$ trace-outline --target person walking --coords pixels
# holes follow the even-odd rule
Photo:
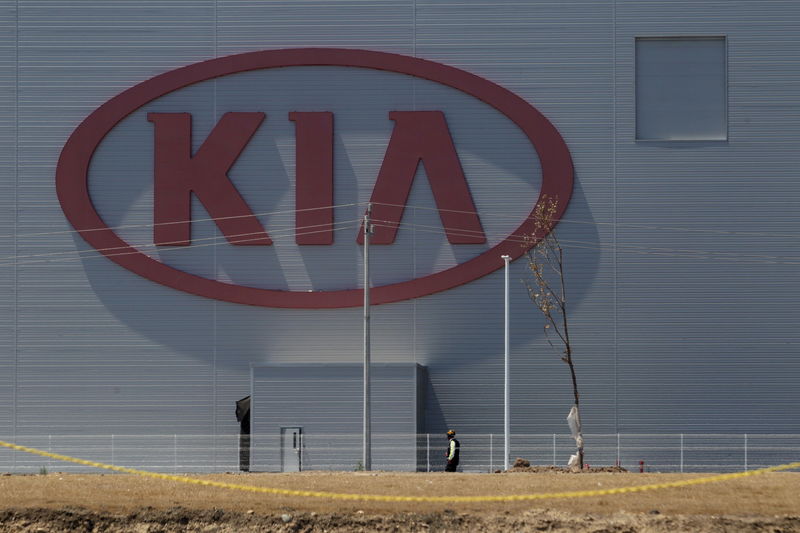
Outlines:
[[[446,472],[456,472],[459,463],[460,447],[459,441],[455,437],[456,433],[453,429],[447,431],[448,447],[445,453],[447,460]]]

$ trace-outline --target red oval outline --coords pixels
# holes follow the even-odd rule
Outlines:
[[[66,217],[87,243],[121,266],[151,281],[192,294],[235,303],[278,308],[339,308],[363,305],[363,289],[305,292],[263,289],[229,284],[183,272],[149,257],[120,238],[104,222],[94,208],[88,191],[88,170],[91,159],[100,142],[122,119],[156,98],[195,83],[240,72],[292,66],[346,66],[394,72],[425,79],[448,86],[475,97],[499,111],[517,125],[531,141],[539,156],[542,173],[542,185],[537,203],[523,223],[503,241],[475,258],[440,272],[407,281],[371,288],[371,299],[374,304],[392,303],[436,293],[470,282],[504,266],[501,254],[516,259],[525,252],[514,236],[533,234],[532,214],[544,195],[559,199],[555,220],[560,219],[567,207],[573,189],[573,166],[567,146],[558,131],[542,114],[520,97],[488,80],[456,68],[426,60],[397,54],[365,50],[326,48],[302,48],[251,52],[214,59],[175,69],[138,84],[106,102],[89,115],[72,133],[61,152],[56,172],[57,194]]]

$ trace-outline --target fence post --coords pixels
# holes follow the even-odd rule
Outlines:
[[[745,432],[744,437],[744,470],[747,471],[748,469],[748,436]]]
[[[621,465],[621,461],[620,440],[620,434],[618,433],[616,434],[617,440],[617,451],[616,455],[617,457],[616,466],[620,467]]]
[[[52,435],[48,435],[48,452],[52,454]],[[48,464],[48,470],[52,470],[52,460],[49,456],[47,460]]]
[[[430,463],[430,435],[428,432],[426,435],[426,458],[427,472],[431,472]]]
[[[111,464],[115,466],[115,437],[113,433],[111,436]]]
[[[680,472],[683,473],[684,471],[684,435],[682,432],[680,435]]]
[[[174,434],[173,445],[173,470],[177,475],[177,461],[178,463],[177,456],[177,434]]]
[[[552,437],[553,445],[553,454],[552,465],[556,467],[556,434],[554,433]]]
[[[493,434],[489,434],[490,439],[489,448],[489,472],[491,473],[493,470]]]

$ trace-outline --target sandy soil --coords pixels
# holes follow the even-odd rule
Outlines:
[[[223,532],[275,531],[290,532],[410,531],[441,532],[445,531],[528,532],[538,531],[613,532],[800,532],[800,472],[780,472],[711,484],[611,496],[504,503],[408,503],[349,501],[258,494],[115,474],[76,475],[55,473],[28,476],[0,475],[0,530],[16,532],[95,531],[148,533],[182,531]],[[569,491],[639,485],[703,476],[698,475],[597,472],[568,474],[546,469],[496,474],[393,473],[383,472],[305,472],[297,474],[229,474],[194,476],[230,483],[331,492],[431,496],[513,494]]]

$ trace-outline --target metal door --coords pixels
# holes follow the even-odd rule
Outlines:
[[[302,427],[281,427],[281,472],[300,472],[302,465]]]

